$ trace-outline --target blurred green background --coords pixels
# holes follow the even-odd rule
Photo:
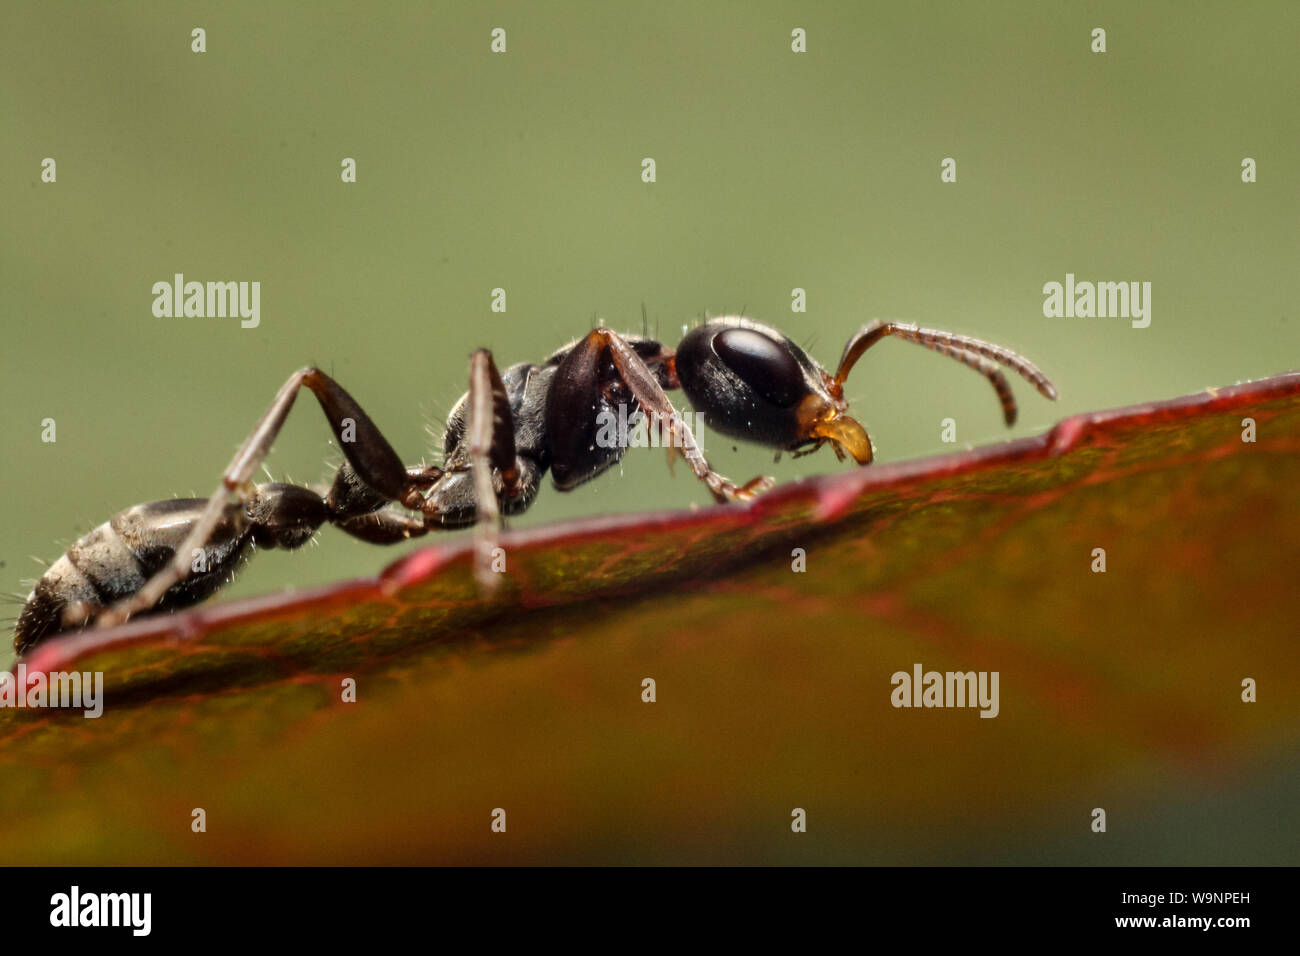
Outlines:
[[[16,591],[78,536],[128,504],[207,491],[287,373],[308,362],[329,369],[364,405],[409,462],[428,458],[444,415],[465,387],[469,351],[488,345],[502,365],[541,358],[600,319],[639,332],[642,304],[665,341],[703,315],[740,311],[779,326],[829,364],[857,324],[881,315],[979,336],[1023,351],[1057,382],[1062,400],[1053,407],[1017,380],[1023,436],[1072,413],[1161,398],[1295,368],[1300,337],[1294,282],[1297,252],[1296,4],[520,3],[467,4],[65,3],[6,3],[0,33],[0,317],[0,435],[4,472],[0,581]],[[942,452],[940,420],[955,417],[961,446],[1004,438],[996,401],[981,378],[921,349],[894,341],[870,352],[849,387],[884,461]],[[707,504],[709,496],[681,469],[670,479],[658,450],[633,450],[620,471],[565,496],[548,488],[518,526],[583,514]],[[381,551],[326,529],[316,550],[260,555],[229,594],[251,594],[374,572],[412,546]],[[1152,282],[1153,323],[1139,331],[1120,319],[1044,319],[1042,285],[1070,272],[1082,279]],[[235,319],[155,319],[150,286],[181,271],[189,279],[261,281],[261,326],[245,331]],[[268,465],[276,478],[327,480],[339,455],[312,400],[302,399]],[[841,468],[828,452],[793,463],[704,434],[713,464],[739,480],[765,471],[784,479]],[[1106,28],[1108,53],[1090,53],[1091,28]],[[506,28],[508,52],[489,52],[491,28]],[[56,158],[58,183],[40,183],[42,158]],[[357,159],[358,183],[340,182],[342,158]],[[958,182],[940,183],[942,158],[957,159]],[[807,289],[808,312],[791,313],[792,288]],[[1240,182],[1245,156],[1258,161],[1258,183]],[[191,29],[207,30],[207,53],[191,53]],[[793,28],[807,30],[807,54],[790,52]],[[642,158],[657,160],[657,183],[641,182]],[[508,312],[490,311],[493,288],[507,290]],[[45,417],[57,420],[57,443],[40,442]]]

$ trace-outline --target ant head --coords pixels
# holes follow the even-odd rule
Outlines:
[[[831,377],[813,358],[781,332],[743,317],[715,318],[689,332],[676,350],[675,371],[685,393],[710,428],[730,437],[788,451],[814,450],[829,442],[839,458],[849,455],[861,465],[872,461],[872,445],[863,427],[847,414],[848,407],[843,398],[843,376]]]

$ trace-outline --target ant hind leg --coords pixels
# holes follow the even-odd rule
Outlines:
[[[170,560],[131,595],[118,601],[97,618],[101,627],[120,623],[140,612],[157,606],[165,594],[191,574],[190,553],[205,546],[218,525],[232,493],[247,504],[256,492],[249,479],[264,460],[287,417],[301,388],[306,387],[314,393],[349,463],[367,487],[387,499],[418,508],[423,499],[420,482],[411,478],[395,451],[355,400],[337,383],[319,369],[308,367],[293,373],[276,394],[272,402],[224,471],[220,486],[210,495],[187,537]]]

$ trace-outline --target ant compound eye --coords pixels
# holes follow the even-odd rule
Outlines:
[[[758,332],[744,328],[728,328],[716,334],[713,339],[713,349],[724,364],[769,403],[780,408],[790,408],[808,393],[804,370],[789,350],[781,344]]]

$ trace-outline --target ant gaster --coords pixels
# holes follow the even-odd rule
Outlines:
[[[86,623],[113,624],[134,616],[192,606],[217,591],[250,553],[250,546],[297,549],[327,522],[364,541],[385,545],[440,529],[477,524],[476,573],[485,587],[492,587],[490,563],[500,516],[520,513],[531,505],[548,470],[557,489],[567,491],[602,474],[623,458],[624,442],[597,441],[598,428],[621,404],[633,407],[632,422],[647,414],[718,502],[748,500],[772,485],[767,477],[738,485],[711,469],[690,429],[674,408],[665,391],[679,388],[722,436],[807,455],[828,444],[842,461],[847,454],[861,466],[872,462],[873,446],[863,426],[848,414],[844,383],[862,353],[886,336],[898,337],[950,356],[984,375],[995,387],[1008,426],[1016,421],[1016,402],[999,364],[1012,369],[1052,400],[1057,391],[1036,366],[1009,350],[980,340],[900,323],[873,321],[848,340],[833,376],[783,333],[747,318],[715,318],[689,331],[675,350],[648,338],[597,328],[538,364],[518,363],[499,373],[488,349],[471,355],[468,392],[455,404],[445,424],[442,467],[407,467],[362,408],[339,384],[317,368],[303,368],[290,376],[235,455],[210,498],[159,501],[129,508],[74,543],[34,586],[17,620],[14,645],[20,653],[48,636]],[[346,457],[328,489],[252,482],[302,388],[314,393]]]

